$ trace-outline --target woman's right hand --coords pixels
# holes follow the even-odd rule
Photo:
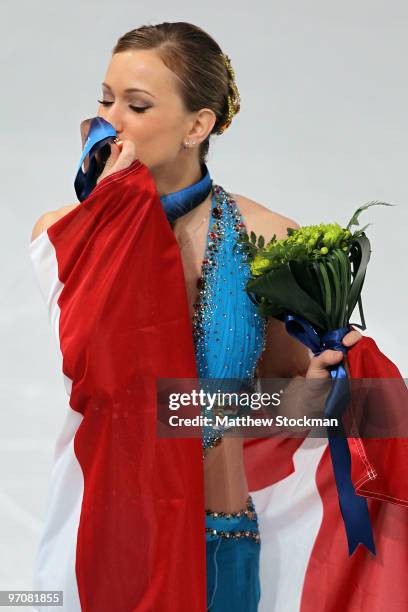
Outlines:
[[[118,141],[110,143],[111,153],[106,162],[102,172],[97,179],[96,184],[111,174],[129,167],[137,158],[135,144],[130,140],[126,140],[122,141],[118,140]]]
[[[312,357],[306,374],[306,378],[330,378],[330,373],[328,369],[331,366],[338,366],[342,361],[346,371],[348,368],[347,359],[343,352],[339,350],[326,349],[317,356]],[[342,344],[349,348],[356,344],[363,336],[358,330],[353,328],[343,337]]]

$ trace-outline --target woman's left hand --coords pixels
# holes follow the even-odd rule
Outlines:
[[[312,357],[310,364],[306,373],[306,378],[329,378],[330,374],[327,368],[334,365],[341,363],[344,357],[344,362],[346,362],[346,358],[342,351],[328,349],[316,356]],[[344,336],[342,342],[346,347],[350,347],[357,343],[363,336],[358,330],[354,329]],[[346,363],[344,364],[347,370]]]

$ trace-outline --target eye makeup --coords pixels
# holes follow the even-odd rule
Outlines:
[[[138,113],[142,113],[146,111],[151,106],[142,107],[131,105],[128,106],[134,111]],[[104,106],[109,106],[114,103],[113,102],[101,100],[98,100],[96,101]]]

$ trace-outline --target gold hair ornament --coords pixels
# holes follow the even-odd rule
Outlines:
[[[228,128],[232,121],[233,116],[238,113],[240,109],[240,96],[235,80],[235,73],[232,67],[230,58],[225,54],[221,53],[222,58],[227,69],[229,74],[229,84],[232,89],[233,94],[228,94],[228,112],[227,119],[217,132],[217,134],[221,134]]]

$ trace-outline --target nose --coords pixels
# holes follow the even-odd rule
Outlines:
[[[109,107],[101,107],[99,115],[111,124],[114,128],[119,136],[123,131],[123,122],[121,118],[121,112],[117,105],[114,103]]]

